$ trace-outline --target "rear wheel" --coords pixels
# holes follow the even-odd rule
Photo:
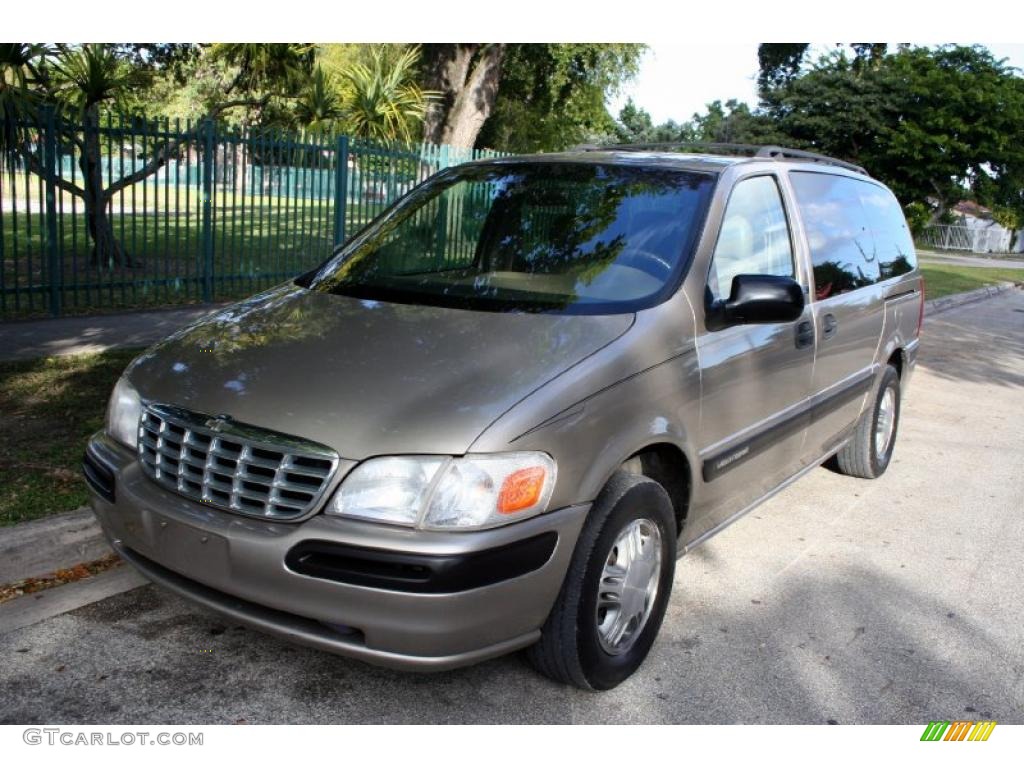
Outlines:
[[[662,622],[671,589],[676,557],[676,531],[671,502],[663,486],[648,478],[621,470],[612,478],[597,501],[581,533],[562,590],[542,630],[542,639],[526,652],[529,660],[539,671],[552,679],[586,689],[603,690],[613,688],[632,674],[645,660]]]
[[[836,465],[843,474],[872,480],[882,475],[891,461],[896,439],[900,413],[900,382],[897,370],[888,364],[883,373],[871,407],[866,410],[858,423],[853,438],[836,454]]]

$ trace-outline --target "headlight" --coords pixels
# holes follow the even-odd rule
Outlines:
[[[121,377],[115,386],[108,405],[106,431],[110,436],[133,450],[137,449],[139,423],[141,412],[141,403],[138,393],[125,377]]]
[[[329,514],[428,529],[478,529],[499,526],[533,516],[546,510],[554,485],[556,468],[552,457],[540,452],[519,452],[515,453],[471,455],[459,458],[406,456],[371,459],[358,466],[346,477],[326,510]]]

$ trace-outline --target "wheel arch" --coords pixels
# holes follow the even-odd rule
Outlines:
[[[906,352],[903,346],[895,346],[887,358],[886,363],[893,366],[896,370],[897,374],[901,381],[903,380],[906,361]]]
[[[593,489],[592,496],[596,498],[618,470],[625,468],[656,481],[665,489],[672,503],[677,535],[681,534],[687,518],[693,493],[693,464],[682,441],[670,439],[665,434],[657,438],[649,440],[621,453],[618,459],[612,463],[592,472],[586,480],[586,486]]]
[[[693,488],[693,477],[692,466],[683,449],[671,442],[656,442],[648,445],[629,458],[639,460],[643,475],[654,480],[663,486],[670,497],[676,522],[676,534],[681,534],[688,516]]]

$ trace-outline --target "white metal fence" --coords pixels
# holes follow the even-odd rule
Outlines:
[[[921,244],[944,250],[957,250],[978,253],[1004,253],[1010,251],[1012,233],[1001,227],[979,228],[951,225],[934,225],[925,228],[920,238]]]

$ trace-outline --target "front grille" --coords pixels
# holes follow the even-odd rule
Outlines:
[[[299,518],[310,512],[321,499],[338,464],[339,455],[325,446],[267,430],[170,406],[149,405],[140,417],[138,454],[143,468],[150,477],[163,486],[193,500],[249,516],[282,520]]]

